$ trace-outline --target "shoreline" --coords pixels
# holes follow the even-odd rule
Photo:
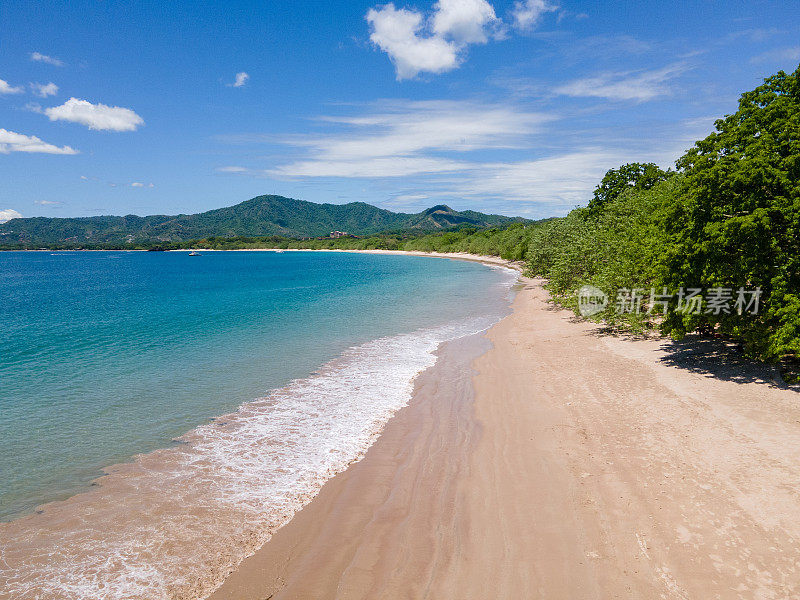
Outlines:
[[[319,494],[234,572],[210,598],[216,600],[327,598],[610,598],[780,598],[800,595],[800,492],[793,483],[800,479],[800,414],[796,392],[774,386],[754,371],[731,373],[687,347],[663,340],[628,340],[602,335],[597,325],[575,320],[568,311],[553,309],[539,283],[525,279],[513,303],[513,312],[476,340],[441,346],[439,362],[421,375],[412,401],[395,415],[362,460],[325,483]]]
[[[293,587],[287,598],[333,598],[332,582],[353,556],[363,552],[352,532],[372,527],[382,530],[382,535],[391,536],[394,532],[384,529],[372,509],[390,500],[393,506],[381,510],[406,518],[412,515],[403,507],[414,497],[412,491],[396,484],[397,471],[423,467],[418,461],[429,452],[441,453],[454,465],[464,465],[467,445],[482,435],[473,413],[474,392],[469,380],[474,373],[471,363],[492,346],[482,332],[442,343],[436,352],[437,362],[416,377],[412,400],[389,420],[374,443],[361,459],[326,482],[317,495],[250,557],[246,558],[208,600],[258,600],[283,597],[274,582],[286,582]],[[431,473],[425,479],[424,488],[435,490],[446,487],[450,482],[435,480],[439,473]],[[406,539],[410,547],[418,547],[426,541]],[[307,574],[314,572],[314,582],[306,581]],[[296,573],[291,562],[299,562]],[[452,515],[440,514],[445,519],[452,519]],[[452,426],[443,428],[445,419]],[[393,597],[377,594],[369,597]],[[420,444],[427,451],[419,453]],[[456,466],[455,476],[462,467]]]

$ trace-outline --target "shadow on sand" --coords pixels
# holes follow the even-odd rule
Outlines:
[[[589,333],[598,337],[611,336],[629,340],[657,339],[661,342],[660,348],[665,354],[659,360],[664,364],[709,377],[741,384],[754,383],[781,389],[788,389],[800,392],[800,385],[786,383],[781,374],[782,368],[777,366],[749,359],[742,352],[740,345],[725,339],[692,334],[679,341],[663,337],[655,332],[638,334],[622,331],[615,328],[601,325]],[[783,365],[786,371],[794,373],[797,366]],[[581,317],[571,317],[570,321],[581,322]]]
[[[720,339],[697,336],[688,336],[681,341],[665,340],[660,348],[667,354],[660,359],[665,364],[710,377],[741,384],[750,383],[764,384],[770,387],[800,391],[800,386],[787,384],[782,377],[780,369],[776,366],[754,361],[744,356],[738,345]]]
[[[682,340],[678,341],[663,337],[655,332],[638,334],[624,331],[614,327],[595,323],[596,327],[587,334],[598,337],[611,336],[629,340],[660,339],[660,349],[666,354],[659,360],[664,364],[705,376],[742,384],[753,383],[800,392],[800,384],[787,384],[781,374],[782,370],[796,376],[800,368],[798,364],[789,364],[778,366],[752,360],[743,355],[739,345],[727,340],[699,335],[688,335]],[[551,300],[547,302],[546,311],[571,312]],[[587,319],[573,313],[568,316],[569,323],[586,323]],[[532,289],[535,285],[525,289]]]

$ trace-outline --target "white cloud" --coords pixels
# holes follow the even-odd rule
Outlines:
[[[102,104],[93,104],[87,101],[78,99],[73,97],[60,106],[45,109],[44,113],[53,121],[60,120],[82,124],[94,130],[127,131],[133,131],[145,123],[143,119],[132,110],[120,107],[113,107]]]
[[[18,218],[22,218],[24,216],[17,211],[12,209],[2,209],[0,212],[0,223],[4,223],[12,219]]]
[[[473,168],[441,183],[440,187],[426,186],[425,190],[460,198],[468,198],[486,203],[496,201],[502,204],[506,213],[525,212],[515,206],[528,206],[537,216],[550,216],[564,214],[576,206],[585,205],[607,170],[632,161],[653,162],[664,168],[670,167],[698,139],[704,137],[713,125],[714,117],[707,117],[672,123],[668,127],[650,129],[647,136],[632,141],[625,135],[615,137],[613,130],[604,135],[603,130],[597,132],[600,143],[569,148],[534,159],[492,163],[476,163]]]
[[[396,8],[393,3],[377,6],[367,12],[366,19],[370,26],[370,40],[379,48],[388,55],[395,67],[397,80],[410,79],[422,73],[438,74],[458,68],[463,60],[470,44],[486,44],[490,38],[501,39],[505,37],[507,27],[497,16],[492,5],[485,0],[438,0],[427,14],[415,9]],[[516,2],[511,15],[514,27],[519,30],[530,30],[539,22],[545,13],[559,10],[558,6],[545,0],[521,0]]]
[[[61,205],[62,203],[58,201],[42,200],[35,200],[34,203],[37,204],[46,206],[53,205]]]
[[[608,73],[571,81],[554,89],[557,93],[570,96],[581,97],[595,97],[613,100],[621,100],[648,101],[657,97],[671,94],[672,90],[667,83],[687,70],[686,64],[674,64],[658,70],[639,72]]]
[[[237,87],[235,88],[243,87],[249,79],[250,76],[245,72],[240,72],[236,74],[234,83],[227,85],[230,87]]]
[[[45,98],[49,96],[53,96],[57,94],[59,89],[57,85],[51,82],[47,84],[31,83],[30,85],[35,95],[40,97]]]
[[[433,5],[432,12],[427,16],[418,10],[398,9],[391,3],[370,9],[366,16],[371,31],[370,40],[389,56],[395,67],[398,80],[414,78],[421,73],[442,73],[459,67],[469,44],[485,44],[491,35],[500,35],[502,23],[496,16],[494,9],[486,0],[440,0]]]
[[[153,188],[155,187],[153,183],[146,184],[141,182],[134,182],[129,185],[134,188]]]
[[[525,1],[516,1],[512,13],[515,28],[522,31],[527,31],[535,27],[546,13],[557,11],[559,7],[544,0],[525,0]]]
[[[216,170],[219,172],[223,173],[242,174],[250,172],[247,168],[239,166],[226,166],[222,167],[218,167]]]
[[[432,19],[432,30],[435,35],[443,38],[448,37],[458,44],[465,44],[486,43],[488,39],[487,27],[497,21],[494,9],[486,0],[439,0],[434,6],[434,13]]]
[[[397,79],[401,80],[416,77],[420,72],[441,73],[458,67],[458,47],[454,43],[437,36],[419,35],[423,25],[423,17],[419,12],[402,9],[398,10],[391,3],[376,9],[369,9],[366,18],[372,29],[370,40],[388,54],[395,66]]]
[[[4,129],[0,129],[0,154],[7,154],[11,152],[17,152],[40,153],[70,155],[78,154],[78,151],[68,146],[59,147],[42,141],[40,138],[17,133]]]
[[[767,42],[771,41],[784,32],[779,29],[774,27],[772,28],[753,28],[736,31],[730,33],[720,40],[721,44],[726,44],[738,41],[744,39],[751,42],[758,43]]]
[[[32,61],[43,62],[55,66],[63,66],[64,64],[62,61],[56,58],[36,52],[32,52],[30,56]]]
[[[443,152],[462,154],[477,150],[519,148],[526,137],[537,132],[554,117],[541,113],[524,111],[505,104],[489,104],[467,101],[418,101],[414,102],[397,102],[379,105],[363,116],[339,118],[325,117],[322,121],[347,127],[345,131],[324,136],[302,136],[285,139],[285,144],[304,149],[306,154],[301,160],[274,168],[269,174],[285,177],[396,177],[413,174],[455,171],[467,168],[460,160],[442,157]]]
[[[0,95],[13,94],[19,94],[24,92],[24,89],[21,87],[16,87],[12,86],[4,80],[0,79]]]

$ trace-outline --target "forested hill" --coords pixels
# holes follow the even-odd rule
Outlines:
[[[55,244],[93,245],[98,244],[141,244],[184,241],[201,238],[237,236],[266,236],[309,237],[324,236],[336,230],[358,235],[368,235],[387,231],[413,233],[447,230],[463,225],[480,228],[507,225],[524,219],[468,211],[458,212],[444,205],[436,206],[417,214],[396,213],[361,202],[340,205],[320,204],[273,195],[256,197],[236,205],[192,215],[108,216],[73,218],[53,218],[39,217],[14,219],[0,225],[0,246],[17,246],[34,247]]]

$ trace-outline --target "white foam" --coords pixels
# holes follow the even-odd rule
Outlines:
[[[484,330],[499,319],[499,315],[484,315],[463,323],[375,340],[350,349],[313,375],[295,382],[185,435],[180,445],[138,457],[135,463],[114,468],[99,488],[48,508],[42,515],[0,526],[0,598],[80,598],[85,600],[205,598],[239,562],[258,548],[318,492],[324,482],[363,456],[391,416],[411,399],[414,377],[435,363],[435,351],[441,342]]]

